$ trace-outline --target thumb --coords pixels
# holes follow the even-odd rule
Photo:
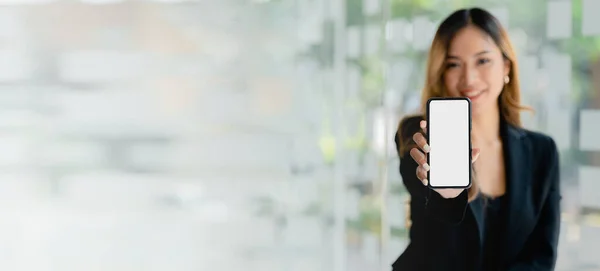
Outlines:
[[[473,148],[472,151],[472,163],[474,163],[478,158],[480,154],[480,149],[478,148]]]

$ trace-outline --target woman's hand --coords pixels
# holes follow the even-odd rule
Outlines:
[[[421,180],[424,185],[428,186],[427,173],[430,169],[427,163],[427,155],[430,151],[430,147],[423,133],[418,132],[413,135],[413,140],[417,143],[418,148],[414,148],[410,150],[410,154],[413,159],[417,162],[418,166],[416,172],[417,177]],[[445,198],[456,198],[464,189],[445,188],[443,189],[433,189],[438,193]],[[479,149],[473,147],[472,152],[472,164],[476,161],[479,155],[480,151]],[[423,120],[420,122],[420,126],[424,133],[427,133],[427,121]]]

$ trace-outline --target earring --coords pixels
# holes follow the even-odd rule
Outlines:
[[[508,75],[504,77],[504,83],[507,84],[510,82],[510,79]]]

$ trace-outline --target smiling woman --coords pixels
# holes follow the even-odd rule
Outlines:
[[[503,89],[503,85],[510,83],[512,64],[513,53],[512,49],[506,49],[507,53],[503,53],[491,37],[478,27],[473,25],[469,25],[457,33],[450,45],[446,59],[445,69],[443,77],[445,86],[447,86],[447,95],[455,97],[464,96],[471,99],[475,116],[476,114],[481,113],[481,109],[487,107],[497,107],[497,99]],[[512,92],[505,96],[512,96],[519,95],[518,87],[513,87]],[[513,79],[516,74],[512,74]]]
[[[410,243],[404,252],[393,265],[394,270],[491,270],[553,270],[556,260],[560,215],[559,156],[554,140],[548,136],[521,128],[520,110],[527,108],[520,104],[520,92],[516,57],[507,33],[496,18],[482,8],[461,9],[448,16],[438,28],[429,53],[427,76],[422,97],[422,109],[426,108],[427,101],[433,97],[469,97],[472,101],[472,140],[475,177],[469,189],[431,189],[426,186],[429,167],[426,158],[430,148],[424,135],[427,131],[427,122],[423,116],[407,117],[401,121],[396,137],[400,160],[400,172],[404,183],[411,196],[410,217],[412,224],[410,231]]]
[[[427,75],[427,79],[422,99],[422,109],[430,97],[459,96],[466,96],[473,99],[473,114],[476,118],[481,108],[490,107],[498,108],[498,96],[505,109],[502,113],[509,123],[517,126],[521,126],[520,110],[528,108],[520,105],[520,91],[516,55],[507,33],[493,16],[486,12],[490,17],[476,11],[481,9],[472,9],[476,12],[457,12],[448,17],[445,24],[441,24],[437,32],[429,53]],[[478,95],[483,93],[487,91],[485,100]]]

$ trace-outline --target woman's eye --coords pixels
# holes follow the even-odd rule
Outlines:
[[[483,58],[478,60],[478,64],[482,65],[487,63],[491,61],[487,58]]]
[[[456,63],[447,63],[446,66],[447,69],[458,67],[458,64]]]

